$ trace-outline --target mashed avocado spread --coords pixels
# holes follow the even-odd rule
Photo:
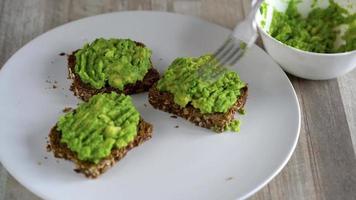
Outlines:
[[[133,141],[137,134],[137,127],[140,119],[140,115],[134,106],[131,100],[131,97],[115,93],[110,93],[106,94],[99,94],[94,96],[87,102],[80,104],[77,109],[66,114],[60,118],[57,124],[57,130],[61,132],[61,142],[66,144],[73,151],[77,153],[79,159],[85,161],[89,161],[97,163],[103,158],[109,155],[113,148],[123,148]]]
[[[240,120],[235,120],[231,121],[226,127],[225,125],[225,131],[239,132],[240,131],[240,127],[241,123]]]
[[[147,72],[151,65],[150,60],[151,52],[148,48],[138,45],[133,41],[129,39],[106,39],[100,38],[89,44],[85,44],[84,47],[75,53],[76,60],[75,71],[83,82],[88,84],[97,89],[104,87],[107,83],[111,86],[120,90],[123,90],[125,85],[130,83],[134,83],[139,80],[142,80],[144,76]]]
[[[296,48],[307,51],[321,53],[336,53],[356,50],[356,13],[351,14],[345,9],[341,7],[332,0],[329,0],[329,6],[325,8],[313,8],[305,19],[297,10],[297,4],[301,2],[300,0],[290,0],[285,14],[274,9],[272,19],[269,30],[269,34],[276,39],[283,43]],[[348,26],[348,29],[342,37],[345,43],[338,46],[334,45],[340,30],[337,29],[340,25],[344,25]],[[260,10],[264,18],[267,11],[265,3]],[[261,26],[265,26],[265,20],[261,20]]]
[[[239,76],[234,71],[228,71],[215,82],[214,83],[210,83],[204,80],[201,80],[196,72],[204,64],[211,59],[211,55],[204,55],[206,56],[196,57],[179,58],[175,59],[158,83],[156,88],[160,91],[164,91],[173,94],[175,103],[183,107],[189,104],[198,109],[203,113],[223,113],[232,107],[241,94],[240,90],[247,85],[240,80]]]

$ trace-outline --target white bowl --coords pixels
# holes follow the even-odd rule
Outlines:
[[[272,18],[273,8],[284,12],[289,2],[285,0],[265,0],[268,6],[267,11],[267,16],[265,20],[266,22],[264,27],[260,27],[260,22],[263,18],[260,12],[257,12],[256,16],[257,26],[266,50],[276,62],[280,64],[285,71],[296,76],[308,79],[317,80],[322,80],[335,78],[347,73],[354,69],[356,66],[356,50],[342,53],[335,53],[331,54],[323,53],[318,53],[303,51],[287,45],[271,37],[267,32]],[[298,4],[298,11],[305,17],[311,9],[312,0],[304,0],[302,3]],[[339,5],[347,9],[353,14],[356,10],[356,6],[349,6],[353,0],[335,0]],[[317,1],[317,6],[322,7],[326,7],[328,4],[328,0],[324,0],[322,1]]]

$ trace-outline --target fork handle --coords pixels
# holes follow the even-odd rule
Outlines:
[[[243,41],[247,44],[247,47],[249,47],[256,41],[257,37],[257,28],[255,19],[255,15],[263,1],[264,0],[253,0],[252,3],[252,7],[250,11],[246,17],[243,21],[237,24],[237,25],[234,29],[232,35],[237,38]]]

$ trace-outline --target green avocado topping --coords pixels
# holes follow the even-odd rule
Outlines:
[[[246,114],[246,110],[243,108],[241,109],[239,109],[238,112],[239,114],[244,115]]]
[[[234,120],[228,124],[225,128],[225,131],[239,132],[240,131],[240,127],[241,123],[239,120]]]
[[[133,141],[137,134],[137,128],[140,118],[139,114],[132,102],[131,97],[115,93],[110,93],[106,94],[99,94],[94,96],[87,102],[81,103],[75,110],[68,113],[61,117],[60,118],[57,124],[57,130],[61,132],[61,143],[67,144],[68,148],[77,153],[79,160],[97,163],[103,158],[109,155],[113,148],[121,148],[126,147],[129,143]]]
[[[151,66],[150,58],[151,56],[151,52],[148,48],[144,47],[129,39],[106,39],[100,38],[89,44],[85,44],[84,47],[75,53],[76,60],[75,71],[83,82],[88,84],[97,89],[103,88],[107,84],[122,91],[125,85],[131,83],[135,83],[135,82],[143,79],[148,70]]]
[[[240,128],[241,122],[242,121],[238,120],[235,119],[230,122],[231,123],[226,124],[223,130],[223,131],[227,131],[236,132],[236,133],[240,131]],[[221,133],[221,129],[219,127],[215,126],[214,127],[210,128],[214,131],[218,133]]]
[[[274,9],[272,19],[269,30],[269,34],[276,39],[283,43],[296,48],[306,51],[321,53],[336,53],[356,50],[356,13],[350,14],[347,10],[336,4],[333,0],[329,0],[329,6],[325,8],[313,8],[305,19],[297,10],[297,5],[302,1],[298,0],[290,0],[287,9],[284,13]],[[340,26],[342,25],[349,28],[341,38],[344,40],[344,44],[338,45],[334,45],[340,32]],[[260,10],[264,17],[266,12],[266,4],[263,5]],[[266,21],[262,20],[260,25],[264,27]]]
[[[206,56],[196,57],[179,58],[175,59],[163,76],[158,82],[157,87],[158,91],[165,91],[174,95],[174,102],[183,107],[189,104],[198,109],[203,113],[223,113],[232,107],[241,94],[241,89],[247,85],[243,82],[242,82],[236,72],[228,71],[215,82],[214,83],[210,83],[203,79],[199,78],[197,70],[211,59],[211,55],[204,55]]]
[[[262,28],[263,27],[264,29],[266,21],[267,20],[265,20],[267,16],[267,7],[268,9],[267,5],[268,5],[265,1],[261,4],[260,9],[260,11],[263,16],[263,18],[260,22]]]

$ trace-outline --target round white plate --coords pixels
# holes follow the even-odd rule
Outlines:
[[[172,119],[169,114],[153,109],[147,101],[147,93],[132,96],[144,119],[154,125],[154,134],[152,139],[141,146],[129,152],[126,157],[96,180],[90,180],[79,174],[75,173],[71,162],[55,159],[52,154],[46,152],[46,138],[51,127],[54,126],[64,107],[70,106],[75,107],[78,101],[69,90],[70,81],[67,77],[66,57],[58,55],[62,52],[69,53],[81,47],[85,43],[100,37],[130,38],[144,43],[153,50],[153,64],[162,73],[174,58],[182,56],[198,56],[212,51],[222,43],[230,31],[219,26],[191,17],[175,14],[156,12],[123,12],[107,14],[86,18],[56,28],[34,39],[12,56],[2,69],[0,75],[0,157],[3,165],[23,185],[41,197],[47,199],[175,199],[238,199],[248,197],[266,184],[285,166],[297,143],[300,125],[300,112],[296,95],[288,78],[276,63],[263,51],[254,45],[234,70],[238,71],[241,77],[249,86],[249,95],[246,107],[247,114],[242,117],[242,127],[239,133],[216,134],[206,129],[198,127],[182,119]]]

